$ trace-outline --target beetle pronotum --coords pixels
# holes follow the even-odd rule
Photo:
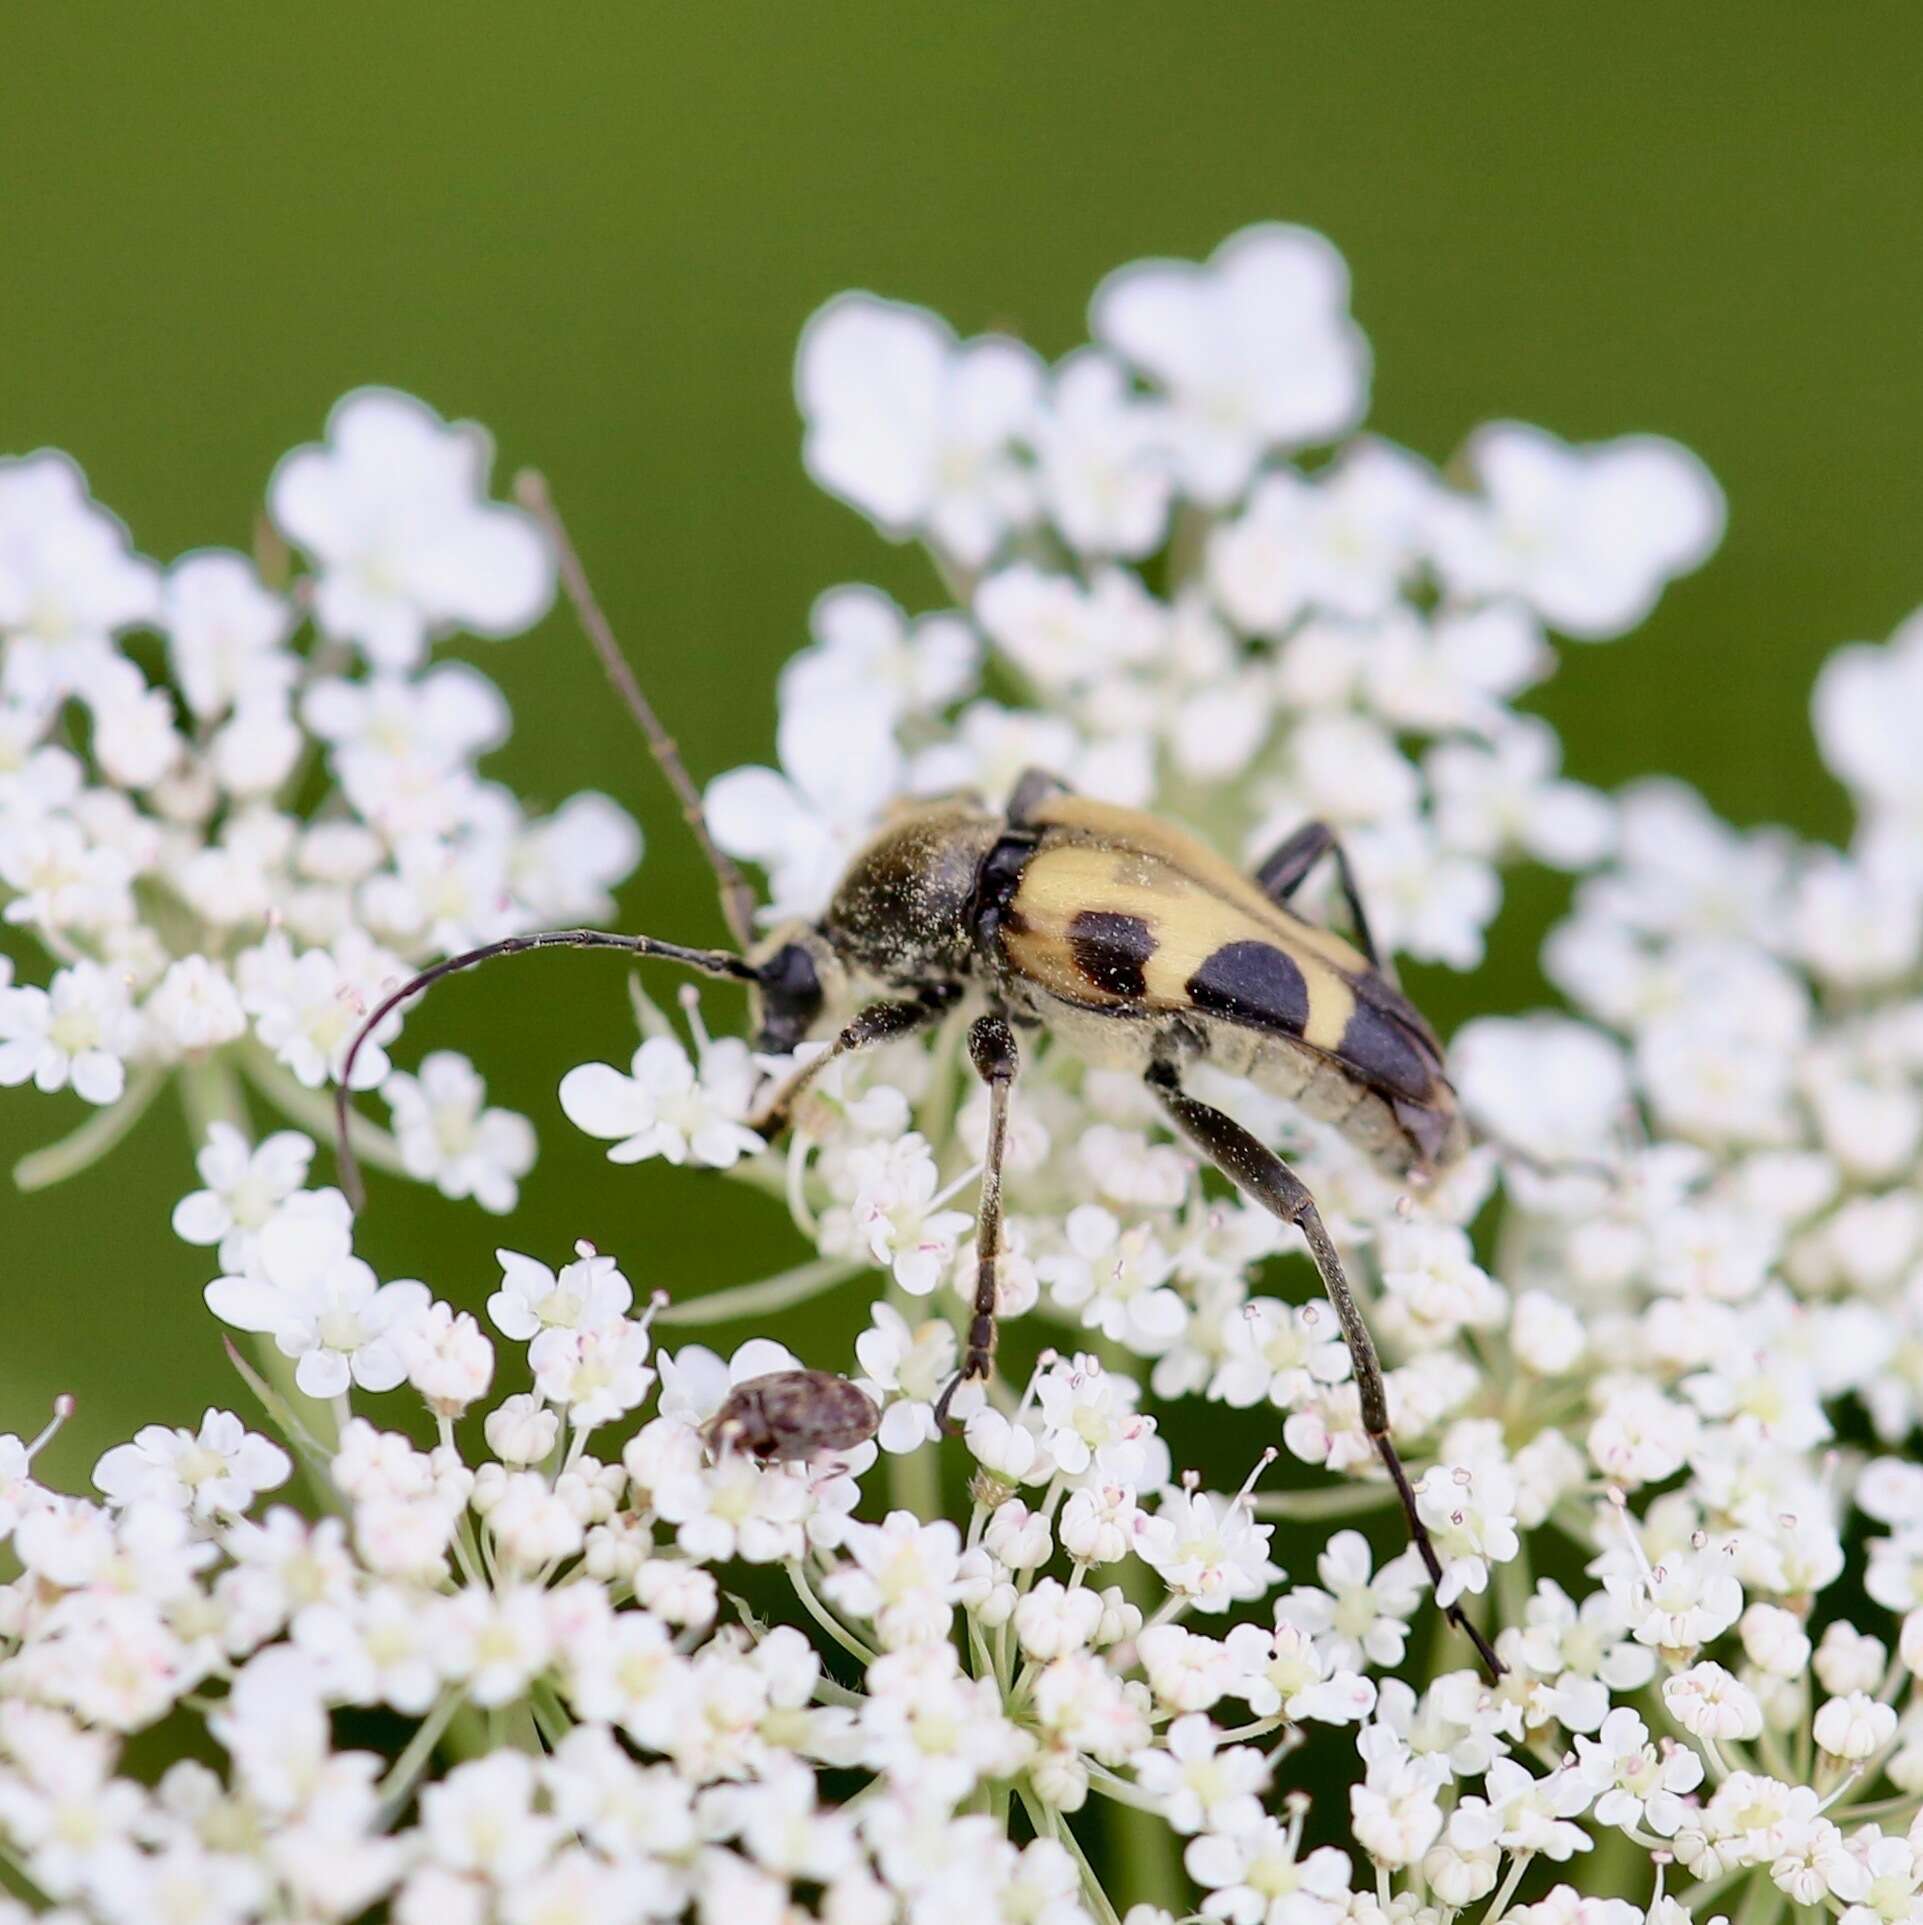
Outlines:
[[[754,1122],[769,1139],[784,1131],[798,1100],[827,1063],[927,1028],[967,1001],[979,1006],[967,1032],[969,1059],[990,1093],[989,1130],[979,1199],[976,1282],[962,1365],[937,1407],[942,1416],[958,1384],[991,1373],[995,1350],[1002,1169],[1022,1029],[1045,1029],[1087,1060],[1140,1073],[1177,1131],[1251,1199],[1302,1232],[1352,1357],[1363,1426],[1395,1487],[1412,1537],[1434,1581],[1442,1568],[1392,1438],[1386,1386],[1372,1338],[1312,1196],[1282,1158],[1228,1116],[1185,1091],[1184,1070],[1203,1060],[1253,1081],[1335,1127],[1389,1175],[1428,1179],[1459,1159],[1468,1137],[1432,1031],[1382,971],[1342,846],[1325,824],[1307,823],[1246,877],[1196,839],[1147,814],[1079,798],[1040,770],[1023,776],[1003,811],[963,797],[903,806],[852,860],[820,921],[788,923],[755,940],[752,890],[709,832],[698,791],[618,646],[543,481],[530,473],[516,487],[553,542],[564,587],[615,689],[636,720],[713,869],[736,950],[695,948],[649,937],[577,928],[509,937],[449,958],[412,978],[370,1012],[346,1055],[336,1096],[343,1181],[359,1203],[347,1126],[350,1069],[364,1039],[390,1012],[446,975],[506,956],[554,947],[610,948],[748,985],[760,1050],[789,1053],[832,1011],[852,1011],[824,1050],[777,1089]],[[1292,896],[1323,858],[1333,859],[1356,943],[1292,913]],[[1446,1610],[1495,1676],[1503,1669],[1482,1631],[1453,1603]]]

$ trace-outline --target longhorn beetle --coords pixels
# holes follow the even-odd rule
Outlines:
[[[1393,1441],[1382,1366],[1335,1247],[1308,1190],[1281,1158],[1227,1115],[1185,1092],[1184,1071],[1202,1061],[1243,1077],[1336,1128],[1389,1176],[1427,1179],[1450,1167],[1466,1150],[1468,1135],[1431,1029],[1383,971],[1342,845],[1324,823],[1304,824],[1247,877],[1194,838],[1148,814],[1079,797],[1043,771],[1025,773],[1002,811],[961,797],[904,805],[852,859],[819,922],[794,922],[754,939],[754,892],[708,830],[697,789],[619,648],[541,477],[528,473],[516,489],[552,541],[563,585],[617,693],[636,720],[713,870],[737,951],[690,947],[646,936],[575,928],[514,936],[453,956],[421,972],[378,1004],[350,1044],[336,1094],[339,1153],[349,1197],[360,1198],[348,1134],[351,1065],[368,1034],[393,1010],[445,976],[494,959],[553,947],[614,949],[748,985],[758,1050],[787,1054],[839,1011],[831,1044],[777,1088],[753,1123],[771,1141],[787,1127],[798,1101],[828,1063],[926,1029],[966,1002],[979,1008],[967,1032],[968,1057],[990,1093],[989,1126],[979,1201],[976,1286],[962,1365],[936,1407],[942,1418],[959,1383],[990,1375],[995,1349],[1002,1173],[1021,1031],[1043,1029],[1088,1061],[1140,1073],[1176,1130],[1255,1202],[1302,1232],[1352,1357],[1363,1427],[1386,1469],[1432,1581],[1442,1569]],[[1354,944],[1290,909],[1295,892],[1323,858],[1332,859],[1354,934]],[[1487,1639],[1456,1604],[1446,1609],[1494,1677],[1503,1669]]]

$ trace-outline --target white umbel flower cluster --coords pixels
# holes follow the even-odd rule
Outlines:
[[[648,1919],[1287,1925],[1685,1925],[1689,1918],[1923,1920],[1923,1067],[1923,628],[1834,656],[1815,691],[1820,750],[1859,808],[1846,849],[1727,826],[1675,781],[1607,797],[1563,774],[1554,732],[1517,706],[1571,640],[1615,637],[1716,543],[1721,497],[1692,456],[1649,436],[1579,448],[1515,423],[1480,428],[1446,469],[1359,432],[1370,370],[1339,257],[1317,235],[1261,226],[1199,263],[1138,263],[1096,291],[1090,344],[1052,370],[1012,339],[962,340],[924,311],[850,294],[808,324],[796,373],[811,473],[892,537],[925,543],[955,604],[912,617],[869,587],[831,590],[782,680],[777,762],[709,785],[716,838],[768,877],[768,920],[818,912],[849,852],[900,794],[1005,790],[1032,763],[1256,857],[1311,815],[1342,832],[1385,951],[1465,968],[1479,959],[1507,863],[1544,863],[1578,878],[1544,960],[1570,1007],[1466,1027],[1451,1066],[1486,1145],[1418,1199],[1283,1106],[1216,1076],[1205,1090],[1301,1170],[1369,1307],[1441,1584],[1490,1634],[1506,1670],[1491,1684],[1441,1619],[1363,1430],[1348,1354],[1295,1238],[1198,1168],[1135,1084],[1036,1037],[1017,1086],[1005,1168],[1004,1381],[957,1396],[958,1442],[934,1418],[967,1320],[987,1106],[959,1071],[960,1025],[831,1067],[774,1152],[750,1125],[777,1062],[637,997],[642,1033],[561,1079],[560,1106],[616,1163],[677,1162],[693,1211],[744,1183],[781,1200],[804,1247],[781,1274],[671,1302],[626,1252],[501,1250],[498,1278],[393,1279],[297,1130],[250,1134],[241,1080],[304,1123],[358,1013],[415,962],[593,907],[638,852],[624,816],[593,798],[531,823],[472,767],[506,727],[498,696],[430,643],[525,627],[550,589],[540,543],[484,494],[485,444],[395,395],[359,395],[276,477],[270,506],[313,565],[290,589],[234,556],[151,570],[55,456],[0,470],[0,888],[53,974],[0,992],[0,1075],[120,1109],[175,1076],[198,1124],[198,1176],[174,1213],[260,1413],[144,1426],[74,1495],[35,1476],[36,1441],[0,1437],[0,1527],[20,1574],[0,1587],[0,1877],[66,1919],[612,1925]],[[368,1138],[396,1172],[509,1212],[533,1149],[465,1060],[440,1050],[380,1078],[394,1129]],[[764,1462],[743,1445],[757,1380],[803,1367],[844,1373],[875,1408],[872,1442]],[[876,1296],[851,1355],[681,1342],[845,1290]],[[147,625],[167,637],[164,673],[144,678],[120,638]],[[120,1123],[50,1151],[51,1175],[99,1151]]]
[[[171,1077],[197,1118],[236,1116],[244,1089],[311,1128],[361,1017],[424,962],[507,933],[603,915],[640,854],[639,833],[623,809],[592,793],[535,816],[477,766],[509,733],[508,707],[492,683],[465,662],[430,663],[430,646],[454,634],[514,636],[540,620],[553,598],[553,562],[533,519],[487,499],[488,439],[401,394],[368,389],[344,398],[328,421],[326,442],[290,453],[272,479],[260,555],[198,550],[164,570],[138,555],[66,456],[44,452],[0,464],[0,915],[44,955],[47,974],[0,984],[0,1084],[71,1091],[103,1112],[21,1167],[30,1186],[67,1176],[117,1142]],[[503,1212],[534,1156],[526,1123],[485,1106],[481,1083],[447,1052],[387,1084],[394,1133],[362,1125],[369,1159]],[[382,1084],[396,1019],[361,1053],[356,1086]],[[286,538],[310,565],[296,573]]]

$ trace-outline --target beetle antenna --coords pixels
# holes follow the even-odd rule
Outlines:
[[[546,478],[538,470],[524,469],[517,475],[512,489],[517,500],[541,525],[555,551],[562,585],[609,681],[639,727],[655,761],[669,785],[716,878],[724,917],[736,942],[745,950],[752,942],[756,895],[737,867],[715,841],[708,825],[699,791],[680,756],[679,749],[647,699],[608,622],[556,506]]]
[[[349,1134],[352,1071],[358,1055],[374,1030],[393,1010],[447,976],[502,958],[551,948],[608,949],[680,963],[710,976],[752,983],[760,979],[756,969],[731,951],[692,948],[654,938],[588,929],[565,929],[508,937],[458,954],[425,969],[382,999],[365,1018],[350,1043],[341,1066],[335,1097],[336,1153],[343,1189],[356,1215],[364,1205],[365,1191]]]

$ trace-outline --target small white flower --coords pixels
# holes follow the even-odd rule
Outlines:
[[[824,1583],[830,1599],[857,1616],[872,1620],[884,1645],[890,1648],[945,1638],[962,1591],[960,1534],[952,1523],[942,1519],[926,1524],[908,1511],[894,1511],[879,1525],[851,1524],[845,1545],[854,1562],[830,1574]]]
[[[1357,421],[1366,401],[1369,355],[1347,309],[1348,277],[1340,257],[1324,238],[1301,228],[1265,224],[1245,229],[1222,243],[1206,266],[1174,261],[1141,261],[1115,272],[1098,288],[1090,308],[1095,335],[1155,380],[1168,393],[1167,430],[1186,490],[1204,505],[1221,506],[1240,492],[1265,452],[1328,440]]]
[[[570,1422],[577,1432],[589,1431],[639,1406],[652,1386],[655,1374],[646,1364],[650,1341],[644,1324],[623,1319],[594,1328],[548,1327],[531,1341],[528,1355],[538,1391],[551,1402],[567,1408]]]
[[[1193,1608],[1206,1613],[1226,1612],[1237,1602],[1259,1597],[1283,1575],[1267,1556],[1272,1528],[1257,1524],[1246,1501],[1198,1492],[1177,1492],[1166,1495],[1158,1514],[1139,1525],[1135,1547],[1138,1555],[1156,1571],[1170,1591],[1191,1601]]]
[[[1367,1717],[1377,1704],[1376,1686],[1351,1669],[1333,1666],[1310,1632],[1278,1613],[1272,1631],[1253,1624],[1236,1625],[1229,1633],[1225,1644],[1240,1673],[1229,1689],[1246,1700],[1258,1718],[1281,1714],[1298,1721],[1307,1717],[1330,1723],[1357,1722]]]
[[[1262,1822],[1260,1799],[1270,1780],[1270,1766],[1255,1746],[1221,1746],[1222,1733],[1199,1711],[1173,1719],[1162,1736],[1161,1746],[1144,1754],[1136,1763],[1136,1783],[1161,1800],[1170,1828],[1185,1834],[1207,1829],[1227,1833],[1241,1833]]]
[[[925,310],[851,293],[818,310],[804,329],[796,360],[796,393],[807,428],[803,457],[815,481],[862,511],[894,538],[922,533],[966,570],[980,568],[1005,531],[1032,516],[1032,485],[1012,449],[1033,421],[1041,390],[1042,368],[1030,349],[1000,336],[959,344],[946,324]]]
[[[505,1337],[528,1342],[546,1329],[599,1329],[610,1325],[625,1315],[632,1303],[632,1287],[613,1258],[602,1255],[589,1244],[577,1244],[577,1262],[563,1266],[558,1275],[535,1259],[502,1248],[495,1252],[503,1272],[501,1288],[490,1297],[487,1307],[490,1318]]]
[[[1109,1211],[1092,1202],[1072,1209],[1064,1227],[1068,1251],[1036,1262],[1037,1274],[1061,1308],[1080,1311],[1080,1322],[1143,1355],[1155,1355],[1179,1334],[1188,1316],[1177,1293],[1167,1286],[1175,1261],[1148,1223],[1126,1226]]]
[[[1834,1697],[1845,1697],[1853,1693],[1877,1694],[1887,1666],[1889,1652],[1881,1640],[1859,1631],[1846,1620],[1838,1619],[1830,1623],[1816,1652],[1813,1668],[1824,1690]]]
[[[318,1088],[340,1074],[349,1047],[377,1003],[408,979],[412,971],[358,928],[348,928],[332,948],[309,948],[297,954],[285,933],[277,930],[236,959],[242,1004],[254,1020],[259,1040],[308,1088]],[[390,1012],[362,1046],[354,1067],[354,1089],[378,1087],[390,1070],[384,1047],[400,1030],[399,1010]]]
[[[250,1268],[259,1233],[288,1198],[302,1189],[315,1147],[309,1138],[293,1130],[274,1133],[252,1148],[240,1130],[218,1119],[210,1124],[207,1142],[197,1153],[196,1168],[206,1188],[187,1194],[174,1209],[172,1223],[176,1235],[192,1245],[219,1245],[218,1258],[225,1271],[238,1274]]]
[[[324,679],[309,686],[301,700],[301,716],[310,732],[329,745],[329,764],[349,802],[363,819],[393,841],[416,833],[449,837],[470,826],[489,801],[471,775],[475,759],[507,738],[510,717],[504,698],[488,678],[466,664],[450,662],[416,677],[380,672],[365,680]]]
[[[1827,1700],[1816,1712],[1811,1728],[1817,1746],[1832,1756],[1858,1763],[1884,1750],[1896,1735],[1897,1711],[1861,1690]]]
[[[123,976],[92,961],[80,961],[56,973],[48,989],[0,986],[0,1087],[32,1082],[39,1090],[53,1092],[69,1086],[88,1103],[103,1105],[116,1101],[125,1087],[125,1060],[138,1046],[142,1029]]]
[[[451,1051],[435,1051],[423,1059],[418,1077],[393,1070],[381,1086],[382,1097],[389,1104],[403,1162],[412,1177],[433,1182],[442,1195],[455,1199],[472,1195],[483,1208],[496,1215],[512,1211],[518,1194],[518,1181],[532,1166],[535,1153],[534,1133],[526,1118],[507,1110],[485,1106],[485,1084],[466,1057]]]
[[[1613,816],[1607,801],[1594,789],[1556,777],[1561,748],[1553,731],[1535,717],[1515,717],[1506,722],[1488,747],[1466,741],[1446,742],[1429,753],[1424,765],[1435,799],[1438,828],[1446,848],[1490,860],[1519,850],[1552,867],[1577,871],[1594,865],[1608,852],[1613,836]]]
[[[958,1347],[953,1325],[938,1317],[913,1326],[889,1303],[878,1301],[870,1309],[871,1326],[856,1339],[856,1354],[865,1374],[863,1383],[884,1407],[876,1441],[882,1450],[897,1455],[933,1443],[940,1437],[932,1407],[958,1366]],[[974,1435],[973,1415],[968,1421]]]
[[[198,953],[173,962],[142,1008],[149,1035],[169,1053],[196,1054],[216,1048],[245,1034],[248,1020],[232,978],[223,966]]]
[[[1604,639],[1621,633],[1643,619],[1666,581],[1700,566],[1722,537],[1723,495],[1699,460],[1674,443],[1654,436],[1633,436],[1587,447],[1571,447],[1540,429],[1505,422],[1480,429],[1469,444],[1468,458],[1484,492],[1481,500],[1447,504],[1434,521],[1437,562],[1445,581],[1458,596],[1486,599],[1513,594],[1530,603],[1550,626],[1579,639]]]
[[[1140,1386],[1120,1374],[1105,1371],[1097,1358],[1081,1353],[1047,1367],[1037,1378],[1036,1395],[1042,1414],[1042,1442],[1048,1454],[1064,1473],[1077,1479],[1088,1473],[1119,1482],[1136,1482],[1144,1472],[1155,1421],[1137,1412]]]
[[[1210,1832],[1192,1840],[1184,1853],[1184,1866],[1197,1883],[1212,1889],[1202,1905],[1202,1916],[1228,1921],[1228,1925],[1332,1925],[1349,1914],[1351,1866],[1347,1855],[1333,1846],[1322,1846],[1301,1855],[1298,1827],[1266,1815],[1248,1827],[1230,1832]]]
[[[1627,1827],[1640,1825],[1662,1837],[1673,1836],[1684,1817],[1684,1798],[1701,1784],[1705,1772],[1701,1758],[1690,1748],[1670,1744],[1660,1749],[1650,1742],[1644,1722],[1627,1706],[1617,1706],[1603,1719],[1596,1741],[1580,1735],[1574,1739],[1580,1771],[1597,1797],[1596,1816],[1599,1823]]]
[[[1481,1593],[1487,1586],[1491,1565],[1515,1559],[1520,1547],[1514,1512],[1515,1478],[1499,1463],[1474,1467],[1439,1463],[1426,1471],[1416,1488],[1419,1513],[1432,1534],[1444,1574],[1437,1588],[1437,1602],[1446,1607],[1466,1592]]]
[[[1393,1667],[1401,1662],[1408,1634],[1408,1622],[1421,1602],[1428,1583],[1413,1545],[1374,1571],[1369,1544],[1359,1531],[1337,1532],[1318,1556],[1316,1569],[1322,1588],[1298,1586],[1276,1603],[1276,1617],[1311,1632],[1333,1668],[1357,1672],[1369,1665]]]
[[[1714,1662],[1699,1662],[1665,1680],[1662,1687],[1665,1705],[1680,1725],[1692,1734],[1717,1740],[1753,1738],[1762,1728],[1762,1712],[1753,1692],[1726,1670]]]
[[[1489,863],[1454,853],[1440,844],[1434,830],[1421,818],[1406,817],[1362,825],[1348,843],[1377,941],[1383,949],[1465,970],[1482,961],[1486,929],[1501,903],[1501,884]]]
[[[1361,440],[1311,483],[1287,468],[1263,477],[1241,516],[1217,530],[1208,550],[1208,583],[1224,611],[1239,628],[1254,634],[1279,637],[1306,610],[1361,623],[1381,621],[1395,609],[1398,590],[1420,551],[1436,483],[1426,467],[1387,444]]]
[[[873,832],[887,803],[904,787],[904,763],[894,735],[898,706],[886,683],[862,681],[783,708],[776,736],[780,769],[752,766],[729,770],[706,787],[703,809],[715,840],[727,853],[760,866],[768,875],[770,900],[757,916],[767,926],[795,917],[815,918],[824,910],[854,851]]]
[[[0,463],[0,680],[9,692],[45,702],[89,687],[115,664],[114,637],[123,629],[152,622],[159,608],[159,577],[152,564],[133,554],[123,525],[92,501],[79,468],[61,453],[47,452]]]
[[[483,1429],[488,1446],[501,1461],[514,1467],[535,1464],[550,1455],[559,1436],[560,1414],[543,1406],[537,1398],[526,1394],[509,1397],[487,1415]]]
[[[140,1501],[155,1501],[190,1510],[199,1518],[237,1515],[249,1509],[260,1491],[277,1488],[291,1476],[291,1460],[275,1443],[245,1430],[234,1414],[209,1408],[196,1432],[156,1425],[142,1428],[132,1442],[108,1450],[94,1468],[94,1482],[112,1504],[123,1506]]]
[[[1317,1388],[1347,1380],[1353,1366],[1333,1313],[1320,1305],[1292,1306],[1270,1298],[1256,1298],[1225,1310],[1220,1323],[1222,1360],[1208,1383],[1208,1395],[1239,1409],[1267,1400],[1279,1409],[1292,1409]]]
[[[1070,355],[1054,372],[1045,406],[1037,413],[1027,433],[1038,459],[1037,483],[1044,511],[1078,554],[1143,557],[1160,545],[1167,518],[1171,480],[1160,409],[1129,394],[1123,372],[1112,359],[1091,348]]]
[[[205,549],[181,558],[170,568],[164,585],[161,621],[168,638],[169,661],[190,711],[199,719],[219,717],[244,697],[285,689],[294,677],[295,663],[283,648],[293,621],[287,602],[263,587],[250,561],[236,553]]]
[[[571,1121],[586,1134],[613,1142],[607,1160],[626,1164],[657,1156],[677,1165],[691,1160],[724,1169],[763,1148],[761,1138],[744,1123],[752,1087],[746,1045],[728,1038],[703,1051],[699,1073],[683,1047],[670,1037],[651,1037],[636,1049],[627,1075],[603,1063],[586,1064],[568,1072],[560,1086],[561,1105]]]
[[[356,643],[378,666],[406,668],[422,660],[430,641],[453,626],[491,639],[517,634],[539,620],[553,597],[553,562],[530,517],[485,500],[491,445],[473,424],[450,425],[410,395],[366,388],[343,398],[328,417],[326,444],[299,448],[283,459],[269,486],[269,507],[279,528],[319,564],[314,603],[317,620],[328,633]]]
[[[937,1166],[924,1138],[912,1132],[891,1142],[859,1146],[849,1154],[846,1173],[855,1190],[845,1213],[831,1211],[822,1222],[823,1250],[859,1252],[890,1271],[902,1291],[917,1297],[931,1294],[951,1266],[959,1240],[974,1224],[968,1211],[940,1208],[948,1193],[940,1190]]]
[[[494,1347],[471,1314],[457,1312],[446,1302],[434,1302],[423,1315],[405,1325],[403,1340],[409,1379],[437,1417],[458,1418],[486,1392],[492,1380],[495,1362]]]
[[[159,785],[180,762],[185,746],[175,724],[174,698],[164,689],[150,688],[136,676],[102,676],[93,689],[94,727],[91,746],[96,763],[112,783],[127,790],[147,790]]]
[[[284,1209],[261,1233],[258,1250],[259,1277],[224,1276],[207,1285],[204,1295],[213,1314],[238,1328],[269,1334],[285,1356],[297,1359],[296,1382],[306,1395],[327,1399],[346,1392],[351,1382],[370,1392],[392,1389],[405,1379],[404,1326],[426,1312],[430,1299],[425,1285],[411,1281],[380,1285],[369,1265],[351,1255],[347,1225],[312,1213],[291,1214]]]

